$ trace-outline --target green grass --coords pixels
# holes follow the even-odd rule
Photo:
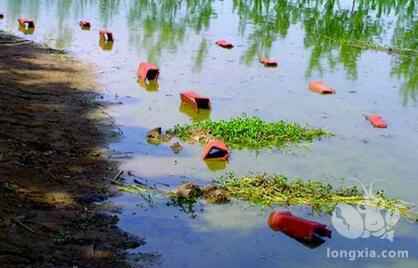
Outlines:
[[[418,223],[418,216],[414,210],[415,206],[402,200],[386,197],[382,190],[368,196],[356,186],[334,188],[332,185],[315,180],[289,179],[282,175],[269,175],[265,174],[239,177],[230,173],[214,181],[213,186],[224,191],[225,195],[229,198],[241,200],[263,207],[288,205],[312,207],[315,212],[322,213],[332,213],[338,204],[345,204],[357,206],[360,205],[377,208],[390,211],[399,211],[401,216]],[[175,198],[175,191],[165,191],[143,185],[126,185],[121,183],[117,185],[120,191],[139,194],[149,203],[153,203],[152,199],[158,193],[171,199],[173,205],[177,205],[193,212],[193,206],[198,200],[199,196],[193,196],[189,199],[181,198]]]
[[[233,148],[248,148],[252,149],[271,148],[281,148],[291,143],[312,142],[313,140],[332,135],[331,133],[324,130],[304,127],[296,123],[291,123],[283,121],[273,122],[266,122],[256,117],[241,116],[227,120],[214,121],[208,120],[197,122],[187,125],[177,125],[171,130],[175,135],[184,141],[204,143],[213,138],[218,138],[223,140],[229,146]]]
[[[412,213],[412,205],[397,199],[392,199],[385,196],[382,191],[378,192],[372,196],[367,197],[355,186],[336,189],[329,184],[311,180],[306,181],[299,179],[290,180],[284,176],[280,175],[265,175],[237,177],[232,174],[229,174],[215,181],[216,185],[227,190],[231,197],[249,202],[254,204],[263,206],[282,205],[298,205],[311,206],[315,211],[322,212],[331,213],[338,204],[362,205],[394,211],[398,209],[401,215],[410,219],[417,220],[416,214]]]

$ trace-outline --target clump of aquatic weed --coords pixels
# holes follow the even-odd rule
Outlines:
[[[315,211],[329,213],[339,204],[360,205],[369,206],[392,211],[398,210],[402,216],[412,219],[416,219],[416,215],[412,213],[413,206],[400,200],[387,197],[381,191],[372,196],[365,196],[356,186],[335,188],[329,184],[318,181],[310,180],[307,181],[299,179],[290,180],[284,176],[280,175],[269,175],[265,174],[252,176],[237,177],[231,173],[216,180],[215,184],[225,189],[234,198],[243,200],[254,204],[263,206],[282,205],[302,205],[311,206]]]
[[[187,125],[177,125],[170,131],[184,141],[204,143],[213,138],[223,139],[231,148],[249,148],[253,149],[268,148],[281,148],[290,143],[298,143],[306,141],[311,142],[322,137],[332,136],[333,134],[324,130],[304,127],[296,123],[283,121],[271,122],[266,122],[257,117],[250,117],[244,116],[233,118],[229,120],[224,120],[216,121],[208,120],[197,122]]]

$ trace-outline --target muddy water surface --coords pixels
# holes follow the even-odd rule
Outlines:
[[[0,0],[0,9],[6,16],[0,23],[0,28],[53,47],[63,49],[96,66],[99,81],[105,90],[105,97],[115,103],[108,110],[124,134],[118,143],[110,145],[116,157],[121,158],[121,168],[150,181],[174,186],[185,180],[191,179],[203,184],[229,171],[242,175],[252,172],[281,173],[291,177],[314,178],[337,185],[375,182],[375,188],[383,189],[391,196],[418,203],[416,192],[418,185],[417,177],[418,121],[416,95],[418,88],[418,58],[360,48],[370,42],[392,47],[418,48],[418,12],[415,1],[399,1],[395,4],[388,1],[247,1],[243,0],[227,1],[192,0],[188,1],[110,0],[92,1]],[[147,244],[138,251],[146,253],[160,253],[160,257],[152,257],[147,262],[162,267],[310,267],[314,265],[324,267],[418,267],[417,226],[402,220],[396,227],[394,242],[374,237],[350,240],[335,232],[333,238],[313,250],[281,234],[271,232],[265,222],[270,209],[263,210],[238,202],[222,206],[197,205],[192,213],[186,213],[177,207],[168,206],[164,198],[154,197],[151,203],[136,195],[124,194],[113,201],[122,207],[121,226],[129,231],[146,237]],[[332,131],[337,135],[305,146],[291,147],[285,151],[233,151],[232,158],[226,167],[207,166],[200,158],[201,146],[187,144],[179,155],[174,154],[168,145],[148,145],[145,138],[147,130],[158,126],[168,128],[174,125],[207,118],[224,119],[244,113],[258,116],[266,120],[289,120]],[[409,249],[409,258],[348,260],[327,258],[327,249]],[[211,98],[213,104],[211,113],[197,115],[180,107],[179,92],[185,89],[194,89]],[[162,70],[158,88],[144,88],[135,81],[138,63],[146,60],[157,63]],[[306,90],[310,79],[323,79],[337,90],[337,95],[321,96]],[[98,32],[103,26],[114,32],[115,42],[111,51],[99,48]],[[379,113],[389,122],[389,128],[384,130],[374,129],[364,119],[363,114]],[[36,29],[31,36],[18,31],[16,20],[21,15],[35,19]],[[330,216],[313,216],[308,209],[291,208],[295,213],[330,225]],[[267,55],[279,61],[279,68],[267,69],[258,63],[258,57]],[[223,50],[213,43],[222,37],[236,44],[233,50]],[[80,19],[89,19],[94,27],[89,31],[83,31],[77,26]],[[355,47],[346,45],[348,41],[354,42]]]

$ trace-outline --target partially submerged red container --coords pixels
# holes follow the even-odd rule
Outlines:
[[[229,156],[229,152],[228,148],[223,141],[214,139],[214,140],[209,141],[205,146],[203,150],[202,156],[203,160],[221,160],[225,161],[228,160]]]
[[[102,40],[106,42],[113,42],[114,40],[113,33],[105,29],[101,30],[100,30],[99,34],[100,38],[100,40]]]
[[[373,127],[378,128],[387,128],[387,124],[383,118],[379,115],[375,114],[371,114],[373,115],[366,116],[366,119],[371,123]]]
[[[326,225],[294,216],[291,212],[272,212],[268,219],[268,225],[275,231],[280,231],[293,238],[304,241],[312,241],[319,237],[326,237],[331,238],[331,232]]]
[[[314,81],[310,81],[309,85],[309,89],[314,92],[322,94],[335,94],[336,90],[326,85],[323,81],[315,80]]]
[[[220,40],[216,41],[216,45],[220,46],[220,47],[228,49],[232,49],[234,47],[233,44],[227,41],[222,39],[223,40]]]
[[[206,97],[202,96],[195,92],[191,90],[189,90],[180,93],[180,97],[182,102],[191,106],[196,110],[201,109],[210,109],[210,99]]]
[[[137,71],[137,76],[140,81],[144,81],[146,80],[150,81],[157,80],[159,76],[160,72],[158,67],[157,66],[157,65],[149,63],[140,63],[140,64]]]
[[[81,28],[81,29],[85,30],[89,30],[91,28],[91,24],[90,22],[85,20],[81,20],[79,23],[79,24]]]
[[[266,67],[276,67],[278,66],[278,62],[274,60],[266,58],[261,58],[260,61],[260,63],[264,65]]]
[[[35,25],[33,20],[27,19],[22,17],[18,19],[18,21],[19,25],[25,28],[35,28]]]

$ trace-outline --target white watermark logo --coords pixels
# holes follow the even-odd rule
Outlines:
[[[360,259],[370,258],[375,259],[392,259],[397,258],[404,259],[409,258],[409,250],[379,250],[381,251],[365,248],[361,249],[351,250],[342,249],[338,250],[327,248],[327,258],[331,258],[338,259],[336,258],[346,259],[350,261],[354,261]]]
[[[367,206],[367,202],[366,205],[360,205],[356,206],[344,204],[338,204],[333,212],[331,220],[334,227],[341,235],[349,239],[366,238],[373,236],[392,241],[394,240],[394,227],[400,219],[400,214],[398,210],[391,211],[387,211],[371,206]],[[364,191],[365,199],[370,200],[374,198],[373,188],[373,184],[371,184],[368,190],[362,183],[361,185]]]

